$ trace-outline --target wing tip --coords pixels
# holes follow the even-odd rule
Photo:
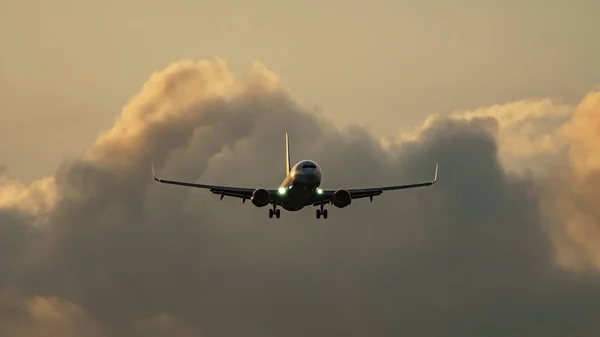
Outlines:
[[[436,164],[434,177],[434,181],[433,179],[432,184],[435,184],[437,182],[438,178],[438,173],[439,165],[437,162]]]
[[[155,181],[156,180],[157,182],[161,182],[161,180],[160,179],[156,177],[155,171],[153,163],[153,161],[151,161],[152,174]]]

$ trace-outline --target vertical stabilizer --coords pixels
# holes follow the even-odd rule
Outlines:
[[[289,137],[287,131],[285,135],[286,139],[286,176],[288,175],[291,169],[290,153],[289,148]]]

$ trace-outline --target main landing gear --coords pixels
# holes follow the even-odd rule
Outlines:
[[[275,206],[274,204],[272,209],[269,209],[269,218],[273,218],[274,214],[276,217],[276,218],[280,218],[280,209],[276,209],[276,204]]]
[[[322,203],[319,210],[318,208],[316,211],[316,218],[319,219],[320,219],[322,215],[324,219],[327,219],[328,215],[328,213],[327,209],[324,209],[324,205]]]

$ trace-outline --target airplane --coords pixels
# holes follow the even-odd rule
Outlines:
[[[316,219],[327,219],[328,213],[325,204],[332,204],[336,207],[341,208],[349,206],[352,200],[369,197],[372,203],[374,197],[387,191],[423,187],[430,186],[436,183],[438,178],[438,164],[436,164],[434,177],[432,181],[414,184],[357,189],[321,189],[322,172],[320,166],[313,160],[303,160],[291,167],[288,132],[286,135],[286,167],[285,178],[278,189],[248,188],[210,185],[160,179],[156,176],[152,162],[152,171],[154,179],[160,183],[208,189],[212,193],[221,195],[221,201],[225,196],[241,198],[243,203],[249,199],[256,207],[265,207],[271,203],[272,207],[269,211],[269,218],[280,218],[280,210],[278,206],[288,211],[298,211],[308,206],[320,206],[316,211]]]

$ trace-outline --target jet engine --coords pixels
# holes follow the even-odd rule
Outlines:
[[[270,194],[266,189],[260,188],[254,191],[252,195],[251,200],[254,205],[258,207],[263,207],[269,204]]]
[[[343,208],[351,204],[351,195],[349,191],[345,190],[336,190],[333,195],[332,197],[332,201],[333,205],[339,208]]]

